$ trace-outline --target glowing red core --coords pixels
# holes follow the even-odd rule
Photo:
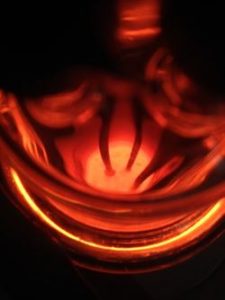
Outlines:
[[[99,150],[97,150],[90,155],[87,161],[86,170],[86,174],[85,178],[88,184],[93,187],[97,189],[105,192],[118,193],[131,193],[143,191],[147,188],[149,180],[144,181],[135,191],[133,188],[134,182],[137,177],[143,170],[149,162],[149,158],[147,154],[141,149],[140,149],[132,166],[130,170],[126,167],[129,159],[131,150],[131,147],[128,143],[120,142],[117,143],[111,144],[109,149],[111,161],[113,172],[108,172],[101,157]]]

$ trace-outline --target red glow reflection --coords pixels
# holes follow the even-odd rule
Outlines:
[[[126,253],[132,252],[134,254],[139,254],[140,256],[148,254],[159,253],[164,252],[170,250],[170,251],[180,247],[186,243],[191,241],[198,237],[209,230],[224,214],[225,208],[225,203],[223,199],[219,201],[205,213],[202,217],[189,227],[185,230],[174,236],[167,238],[162,237],[160,241],[145,245],[141,246],[131,247],[128,244],[126,247],[105,245],[106,244],[98,244],[92,241],[88,241],[62,227],[53,220],[46,214],[42,210],[35,202],[31,195],[27,191],[20,178],[14,169],[11,169],[10,172],[14,183],[18,193],[22,196],[22,201],[30,208],[33,213],[37,216],[46,224],[51,228],[65,237],[75,242],[80,243],[84,245],[93,249],[98,249],[103,252],[108,251],[111,253],[115,252],[116,256],[120,257],[122,256],[126,257]]]
[[[128,47],[138,46],[143,44],[147,42],[151,39],[156,36],[160,33],[159,20],[159,15],[160,0],[140,0],[138,1],[124,0],[119,2],[119,28],[117,33],[117,37],[123,46]]]

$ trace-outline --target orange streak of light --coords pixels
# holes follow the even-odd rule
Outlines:
[[[169,249],[173,249],[185,244],[185,242],[192,240],[199,237],[203,233],[210,229],[221,217],[224,213],[225,209],[225,201],[223,200],[218,201],[203,217],[187,229],[177,235],[162,241],[147,245],[142,246],[128,247],[122,247],[110,246],[96,243],[91,241],[85,240],[78,236],[77,236],[63,228],[55,222],[41,210],[29,194],[16,171],[11,167],[10,171],[12,178],[17,190],[22,197],[24,201],[35,215],[36,215],[45,223],[50,227],[60,234],[69,239],[88,247],[103,251],[107,251],[120,253],[129,252],[133,253],[151,251],[160,252],[165,251]]]
[[[141,38],[139,39],[150,37],[159,33],[159,30],[154,28],[145,28],[141,29],[132,29],[124,31],[121,34],[121,38],[123,35],[124,39],[126,37],[127,39],[136,38]]]
[[[160,13],[160,1],[156,0],[149,1],[143,0],[134,2],[130,1],[122,1],[118,7],[119,11],[119,18],[118,38],[123,45],[128,45],[136,46],[140,43],[146,42],[150,39],[158,35],[161,31],[159,23]]]

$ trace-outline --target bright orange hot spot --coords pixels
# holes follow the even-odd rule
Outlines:
[[[99,150],[97,150],[93,153],[92,153],[87,161],[85,178],[87,183],[91,186],[99,190],[107,192],[118,193],[130,193],[144,191],[148,186],[149,180],[144,181],[136,190],[132,190],[134,182],[137,177],[143,170],[149,162],[149,158],[147,154],[141,149],[140,149],[134,162],[131,169],[127,169],[127,166],[131,151],[131,146],[123,142],[119,142],[114,144],[110,145],[109,149],[112,168],[113,168],[113,172],[108,172],[100,154]]]

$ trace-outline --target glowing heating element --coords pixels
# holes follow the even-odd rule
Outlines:
[[[144,151],[140,149],[131,168],[127,168],[128,160],[131,150],[131,146],[128,144],[122,142],[120,143],[115,143],[114,145],[110,145],[109,149],[110,153],[111,163],[113,170],[110,172],[108,172],[105,166],[101,156],[99,150],[97,150],[91,154],[87,161],[86,172],[85,178],[88,184],[94,188],[98,189],[105,192],[116,193],[127,193],[140,192],[145,190],[148,186],[148,180],[144,181],[134,192],[133,188],[135,181],[138,176],[147,165],[149,161],[149,157]]]
[[[162,241],[142,246],[122,247],[110,246],[106,244],[102,244],[91,241],[86,240],[62,227],[54,221],[45,213],[42,210],[28,192],[22,182],[18,174],[15,170],[11,168],[10,171],[11,176],[17,191],[21,197],[22,200],[35,215],[43,222],[59,234],[63,236],[68,239],[83,245],[87,247],[106,252],[114,253],[118,253],[118,255],[124,254],[125,255],[131,253],[135,254],[150,255],[156,253],[161,253],[169,250],[173,250],[181,247],[193,240],[197,239],[206,232],[208,232],[221,218],[224,214],[225,210],[225,203],[224,199],[220,200],[203,215],[201,219],[200,219],[182,232],[176,235],[166,239],[162,239]]]

